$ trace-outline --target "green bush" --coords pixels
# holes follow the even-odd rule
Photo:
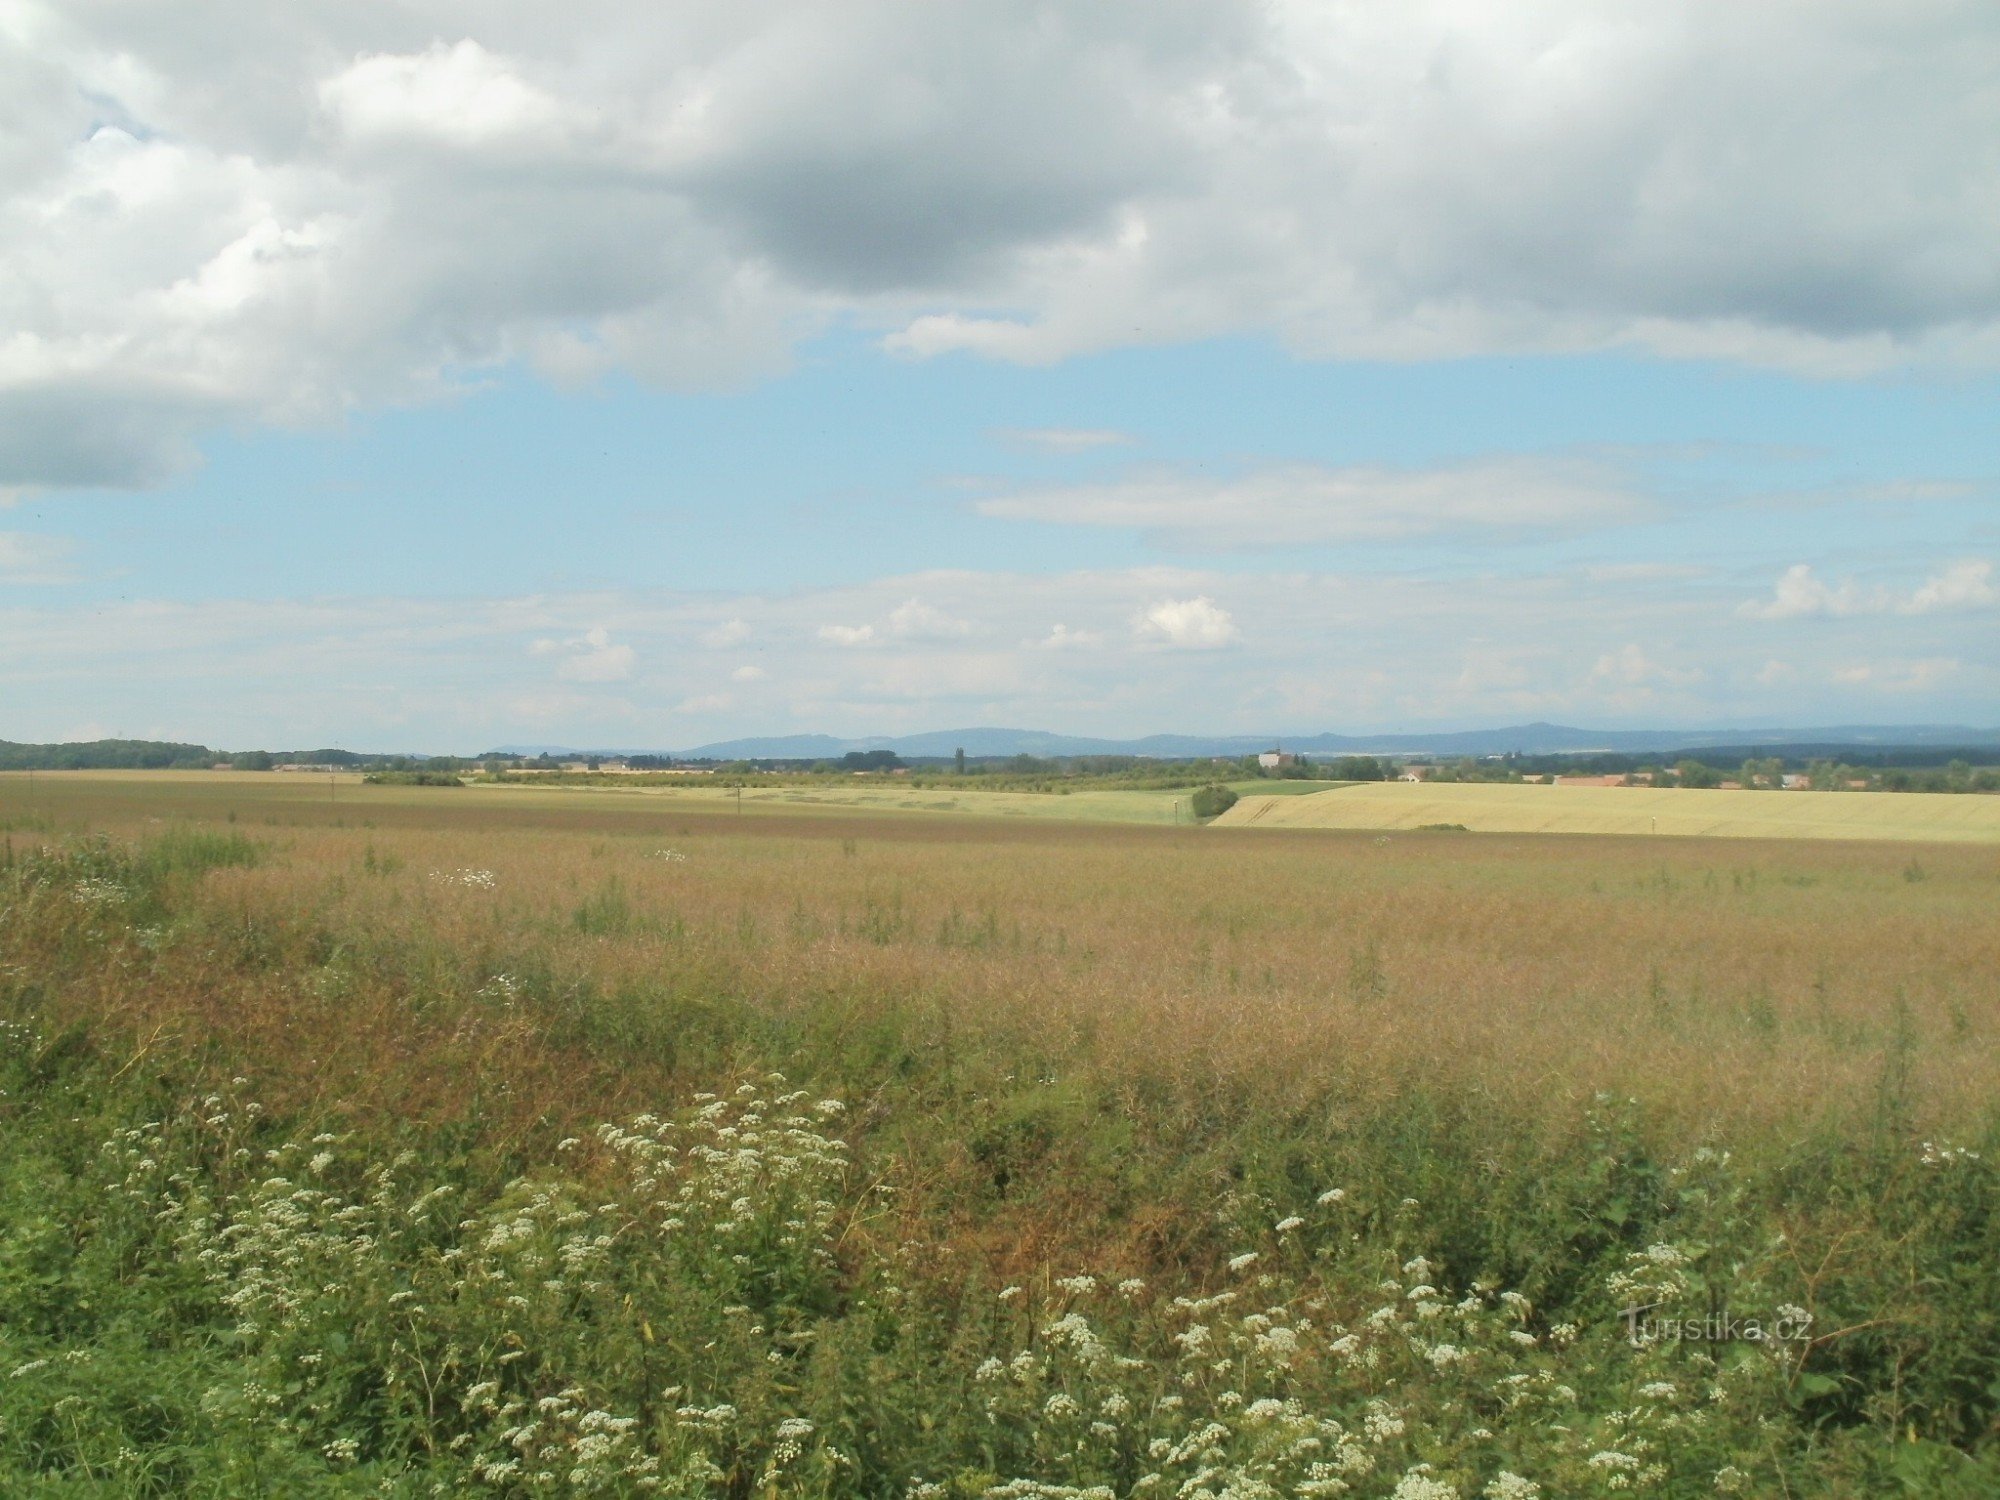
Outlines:
[[[1196,789],[1191,798],[1191,808],[1196,818],[1211,819],[1224,813],[1238,801],[1238,795],[1226,785],[1213,783]]]

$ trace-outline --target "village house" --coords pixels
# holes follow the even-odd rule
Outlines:
[[[1275,749],[1259,754],[1257,758],[1260,768],[1267,770],[1277,769],[1295,764],[1298,758],[1292,753]]]

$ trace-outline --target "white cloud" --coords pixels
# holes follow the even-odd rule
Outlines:
[[[1851,663],[1833,671],[1831,680],[1844,686],[1869,689],[1894,694],[1914,694],[1929,691],[1959,674],[1965,665],[1957,658],[1933,657],[1929,658],[1884,660]]]
[[[1967,559],[1955,562],[1919,586],[1908,599],[1898,604],[1899,613],[1918,614],[1964,609],[1990,608],[2000,604],[2000,590],[1993,581],[1994,565],[1987,560]]]
[[[623,680],[629,677],[636,660],[634,648],[626,644],[614,643],[605,627],[594,627],[578,637],[566,640],[538,639],[531,644],[532,654],[557,657],[556,675],[562,680],[581,683],[604,683]]]
[[[74,543],[68,538],[37,533],[0,531],[0,584],[23,585],[45,585],[69,582],[74,576],[66,564],[74,549]]]
[[[1999,13],[1978,4],[1730,7],[1674,0],[1636,9],[1554,0],[1495,6],[1284,0],[1265,6],[915,7],[883,0],[716,8],[604,0],[567,28],[535,8],[414,0],[392,7],[223,0],[191,9],[15,0],[0,23],[0,85],[9,106],[0,173],[0,486],[145,484],[193,461],[192,438],[225,423],[324,423],[355,407],[432,396],[516,359],[568,380],[615,368],[669,386],[726,386],[782,368],[795,341],[844,318],[921,357],[961,348],[1017,360],[1239,333],[1270,334],[1305,356],[1416,359],[1482,352],[1635,348],[1841,374],[1915,364],[2000,365],[2000,197]]]
[[[506,62],[467,38],[451,46],[437,40],[423,53],[366,55],[318,87],[319,103],[338,129],[350,137],[400,147],[428,141],[470,151],[504,141],[546,139],[563,125],[564,108],[548,95],[522,80]]]
[[[1637,643],[1628,643],[1618,650],[1601,655],[1593,666],[1591,676],[1596,680],[1630,688],[1657,685],[1685,686],[1701,681],[1704,675],[1700,670],[1673,666],[1650,655]]]
[[[892,608],[877,622],[857,625],[824,624],[817,629],[819,640],[841,647],[859,647],[888,641],[944,643],[960,639],[974,633],[974,626],[968,621],[957,618],[918,597],[910,597]]]
[[[2000,703],[2000,662],[1992,656],[1987,616],[1891,611],[1869,617],[1864,641],[1834,656],[1809,618],[1768,622],[1758,651],[1745,651],[1744,623],[1714,604],[1713,584],[1616,589],[1579,573],[1428,576],[1398,572],[1220,572],[1170,566],[1047,575],[940,570],[778,595],[629,590],[509,598],[66,599],[17,593],[0,598],[0,694],[18,739],[50,739],[103,713],[106,703],[124,717],[106,728],[237,747],[280,742],[470,752],[521,739],[684,748],[690,732],[673,705],[732,694],[736,661],[685,648],[718,617],[743,619],[772,647],[755,663],[765,674],[731,706],[706,712],[699,738],[809,729],[850,736],[996,723],[1128,736],[1158,729],[1267,733],[1518,723],[1781,725],[1987,721],[1980,706]],[[845,651],[817,637],[820,621],[880,622],[911,597],[952,618],[979,621],[980,634],[938,641],[893,638],[877,628],[868,650]],[[625,646],[644,692],[556,675],[564,661]],[[1216,672],[1217,655],[1176,648],[1223,640],[1230,670]],[[1760,670],[1768,659],[1797,665],[1796,674]]]
[[[971,623],[954,617],[914,596],[889,612],[886,622],[887,634],[902,639],[924,641],[944,641],[966,636],[974,632]]]
[[[1103,483],[1034,490],[980,501],[975,508],[987,516],[1050,523],[1134,528],[1172,542],[1209,548],[1260,548],[1313,543],[1387,541],[1442,534],[1573,530],[1628,521],[1644,515],[1646,508],[1623,479],[1604,465],[1583,459],[1500,456],[1436,469],[1332,468],[1302,464],[1264,469],[1230,479],[1166,470]]]
[[[1148,606],[1134,618],[1134,630],[1141,638],[1157,640],[1182,649],[1213,649],[1230,644],[1240,638],[1240,632],[1230,613],[1204,594],[1185,600],[1163,600]]]
[[[1882,585],[1865,589],[1849,578],[1835,585],[1820,578],[1810,564],[1794,564],[1777,580],[1770,599],[1740,604],[1738,613],[1750,619],[1781,620],[1812,616],[1844,616],[1889,614],[1916,615],[2000,607],[2000,588],[1993,583],[1993,563],[1980,558],[1954,561],[1904,595]]]
[[[752,628],[741,618],[731,618],[703,631],[699,637],[701,644],[716,649],[724,649],[747,642],[753,635]]]
[[[1136,441],[1129,433],[1111,429],[1069,428],[1015,428],[998,430],[994,435],[1009,444],[1061,454],[1072,454],[1106,447],[1127,446]]]
[[[1087,630],[1074,630],[1061,622],[1056,622],[1047,634],[1031,643],[1039,649],[1052,650],[1083,650],[1098,647],[1103,644],[1103,637],[1099,633]]]
[[[764,669],[753,664],[746,664],[735,669],[731,674],[732,680],[741,683],[751,683],[763,680],[767,675]]]
[[[1772,598],[1765,601],[1747,601],[1739,607],[1738,613],[1749,618],[1780,620],[1812,615],[1847,615],[1863,611],[1871,606],[1850,579],[1834,586],[1820,579],[1811,565],[1802,563],[1790,566],[1774,585]]]

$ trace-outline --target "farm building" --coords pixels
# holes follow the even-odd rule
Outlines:
[[[1295,764],[1298,758],[1292,753],[1275,749],[1259,754],[1257,758],[1260,769],[1277,769]]]

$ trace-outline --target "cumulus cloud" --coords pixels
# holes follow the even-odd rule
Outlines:
[[[1906,594],[1881,585],[1865,588],[1848,578],[1835,584],[1822,579],[1810,564],[1794,564],[1777,580],[1769,599],[1745,601],[1737,612],[1747,618],[1781,620],[1812,616],[1840,616],[1892,614],[1916,615],[2000,607],[2000,588],[1993,583],[1994,564],[1981,558],[1954,561]]]
[[[1993,564],[1987,560],[1967,559],[1954,562],[1940,573],[1927,580],[1896,606],[1901,613],[1919,614],[1962,609],[1990,608],[2000,604],[2000,587],[1995,586]]]
[[[975,628],[970,621],[955,617],[918,597],[910,597],[892,608],[878,622],[856,625],[828,624],[818,627],[817,635],[820,640],[837,646],[854,647],[890,641],[939,643],[957,640],[972,634]]]
[[[635,649],[628,644],[613,643],[608,629],[597,627],[569,640],[537,639],[531,647],[532,654],[555,657],[557,676],[562,680],[581,683],[604,683],[623,680],[630,675],[636,660]]]
[[[1385,541],[1444,534],[1572,530],[1633,520],[1647,509],[1623,478],[1603,464],[1581,459],[1499,456],[1433,469],[1335,468],[1300,464],[1263,469],[1231,479],[1166,470],[1097,484],[1045,488],[979,501],[975,508],[987,516],[1049,523],[1134,528],[1174,543],[1209,548],[1258,548],[1311,543]]]
[[[571,380],[614,369],[677,387],[738,383],[783,368],[792,345],[838,318],[879,330],[897,350],[1041,361],[1122,345],[1260,332],[1307,356],[1398,358],[1631,347],[1839,374],[1923,362],[2000,364],[2000,202],[1988,189],[2000,170],[2000,15],[1977,3],[1733,7],[1669,0],[1635,11],[1566,0],[1488,6],[1287,0],[1263,6],[914,7],[883,0],[722,8],[592,0],[585,24],[555,27],[536,8],[414,0],[392,7],[221,0],[191,10],[19,0],[0,15],[0,264],[0,485],[142,485],[193,461],[192,439],[222,423],[322,423],[358,406],[433,397],[510,360]]]
[[[1711,587],[1607,589],[1576,571],[1473,577],[1361,571],[1230,573],[1156,567],[1048,574],[943,571],[762,596],[657,589],[490,598],[86,599],[17,591],[0,598],[0,700],[11,706],[14,738],[53,739],[112,704],[123,717],[105,730],[242,747],[279,741],[469,752],[525,738],[676,749],[722,735],[819,731],[855,737],[985,723],[1123,736],[1161,729],[1273,733],[1487,725],[1535,720],[1755,726],[1964,720],[1969,706],[2000,702],[2000,675],[1982,615],[1882,613],[1836,655],[1813,618],[1769,621],[1747,651],[1742,620],[1716,608]],[[741,658],[689,644],[719,616],[745,620],[770,647],[756,664],[766,675],[739,689]],[[911,597],[981,629],[943,642],[882,636],[879,624]],[[564,662],[623,647],[644,692],[557,674]],[[817,634],[824,620],[877,624],[869,649],[848,651]],[[676,703],[733,696],[692,731]]]
[[[1205,594],[1184,600],[1162,600],[1147,607],[1134,618],[1134,630],[1139,637],[1184,649],[1215,649],[1236,641],[1241,634],[1231,614]]]

